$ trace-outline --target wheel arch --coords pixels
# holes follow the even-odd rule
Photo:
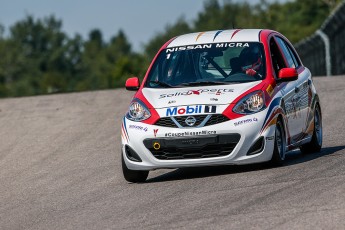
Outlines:
[[[322,119],[322,112],[321,105],[318,94],[315,95],[313,110],[314,112],[317,106],[318,107],[320,112],[321,117]]]
[[[287,116],[285,104],[285,102],[284,98],[281,98],[280,105],[281,111],[277,116],[277,121],[280,120],[282,122],[284,134],[285,141],[286,147],[286,151],[288,150],[287,145],[288,147],[291,143],[290,132],[289,132]]]

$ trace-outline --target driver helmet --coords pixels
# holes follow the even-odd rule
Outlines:
[[[261,69],[262,63],[262,59],[259,47],[255,45],[256,46],[250,47],[246,47],[248,48],[243,49],[240,55],[240,62],[242,71],[246,72],[247,70],[251,69],[256,71],[257,72]]]

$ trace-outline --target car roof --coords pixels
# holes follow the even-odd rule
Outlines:
[[[232,42],[259,42],[260,40],[259,36],[262,29],[232,29],[230,30],[221,30],[192,33],[179,36],[172,40],[170,44],[166,47],[172,47],[192,45],[211,43]]]

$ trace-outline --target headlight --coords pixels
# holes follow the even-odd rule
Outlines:
[[[233,110],[233,112],[240,114],[252,114],[261,111],[266,108],[265,104],[264,95],[263,91],[256,91],[246,96],[237,103]]]
[[[138,100],[133,100],[135,101],[132,101],[129,107],[129,109],[126,115],[126,116],[129,120],[136,121],[142,121],[148,119],[151,115],[149,111],[146,107],[142,102]]]

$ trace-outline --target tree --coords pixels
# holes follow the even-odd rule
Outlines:
[[[153,39],[151,39],[145,47],[145,53],[147,56],[148,60],[151,60],[163,44],[169,40],[170,39],[178,35],[191,32],[192,31],[190,27],[186,21],[182,18],[181,18],[173,25],[168,25],[166,28],[164,33],[157,34]]]

